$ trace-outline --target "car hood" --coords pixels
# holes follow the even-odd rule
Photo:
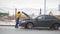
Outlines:
[[[23,12],[22,12],[24,15],[30,19],[32,19],[32,17],[30,17],[27,13]],[[28,19],[27,18],[27,20],[28,20]]]

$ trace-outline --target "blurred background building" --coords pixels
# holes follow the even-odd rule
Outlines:
[[[0,11],[0,20],[3,21],[6,19],[8,19],[8,15],[10,14],[6,13],[1,13]]]

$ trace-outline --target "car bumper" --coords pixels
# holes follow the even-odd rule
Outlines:
[[[19,26],[25,27],[26,25],[26,23],[20,23]]]

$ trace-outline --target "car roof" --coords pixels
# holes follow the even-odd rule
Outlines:
[[[42,16],[54,16],[52,15],[39,15]]]

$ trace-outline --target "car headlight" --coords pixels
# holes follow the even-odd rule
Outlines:
[[[25,23],[27,21],[21,21],[21,23]]]

